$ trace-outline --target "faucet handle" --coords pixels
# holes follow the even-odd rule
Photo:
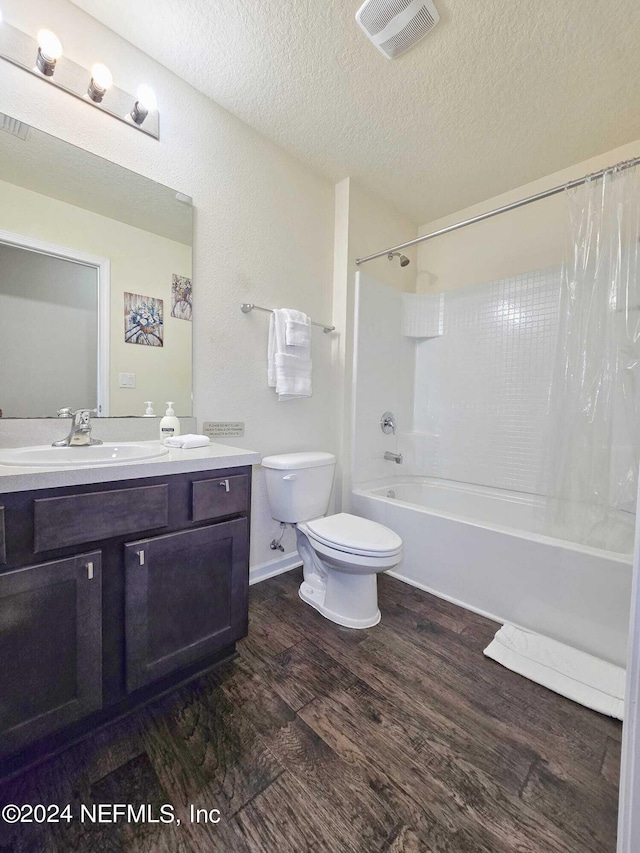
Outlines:
[[[390,434],[395,434],[396,430],[396,421],[395,416],[392,412],[388,411],[381,416],[380,423],[380,427],[383,433],[387,435]]]
[[[57,410],[57,418],[73,418],[74,414],[69,407],[65,407]]]

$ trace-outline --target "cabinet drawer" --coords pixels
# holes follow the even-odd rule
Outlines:
[[[118,536],[166,527],[168,523],[168,484],[106,491],[38,500],[34,501],[34,551],[41,552],[87,542],[96,542]]]
[[[243,512],[248,509],[249,491],[249,478],[245,473],[228,477],[221,477],[193,482],[192,487],[192,521],[203,521]]]

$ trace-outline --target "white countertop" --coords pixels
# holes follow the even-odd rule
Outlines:
[[[96,464],[79,467],[29,467],[0,465],[0,494],[15,492],[83,484],[99,483],[191,472],[214,470],[256,464],[262,460],[260,453],[227,445],[212,443],[205,447],[184,450],[175,448],[167,448],[168,454],[152,459],[115,464]],[[159,441],[119,442],[125,444],[160,446]]]

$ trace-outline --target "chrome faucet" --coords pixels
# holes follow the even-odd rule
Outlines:
[[[68,408],[62,408],[57,413],[59,418],[72,418],[73,422],[71,428],[67,437],[52,443],[53,447],[100,445],[102,441],[98,439],[91,438],[91,415],[97,413],[97,409],[83,409],[73,412]]]
[[[388,461],[394,461],[398,464],[401,464],[403,460],[403,456],[402,453],[397,453],[386,451],[384,454],[384,459]]]

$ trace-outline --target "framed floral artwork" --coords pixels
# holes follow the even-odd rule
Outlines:
[[[171,299],[172,297],[171,317],[191,321],[193,308],[192,297],[192,283],[190,278],[173,274],[172,279]]]
[[[124,312],[125,332],[124,341],[128,343],[159,347],[163,347],[163,300],[125,292],[124,297]]]

